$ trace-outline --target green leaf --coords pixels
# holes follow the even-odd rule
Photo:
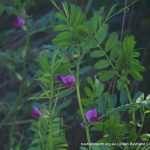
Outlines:
[[[85,147],[80,147],[80,150],[89,150]]]
[[[86,87],[85,86],[84,91],[88,97],[91,97],[92,96],[92,92],[90,88]]]
[[[126,82],[120,79],[118,79],[117,83],[117,87],[119,90],[123,90],[127,87],[127,83],[124,83]]]
[[[109,95],[109,104],[113,109],[116,105],[117,99],[116,95]]]
[[[103,131],[104,123],[105,122],[92,122],[92,127],[89,129],[92,131]]]
[[[104,56],[104,52],[99,50],[97,50],[92,52],[91,52],[90,56],[93,58],[95,58],[99,57]]]
[[[102,84],[96,77],[95,79],[95,83],[94,87],[95,95],[96,97],[100,95],[104,90],[104,84]]]
[[[143,80],[143,78],[141,74],[137,71],[133,70],[130,70],[130,73],[136,80],[141,81]]]
[[[144,93],[140,91],[139,91],[134,95],[133,100],[134,101],[135,101],[140,98],[142,100],[140,100],[141,102],[144,98]]]
[[[95,65],[95,68],[98,69],[103,69],[108,67],[109,66],[109,62],[106,60],[102,60],[98,61]]]
[[[150,112],[150,110],[146,110],[145,112],[144,110],[144,114],[149,114]]]
[[[73,4],[71,4],[70,7],[71,7],[70,10],[70,24],[74,26],[83,24],[85,20],[85,16],[83,12],[82,12],[80,8]]]
[[[69,44],[71,43],[67,40],[70,39],[72,37],[72,33],[67,31],[63,31],[65,32],[62,32],[58,34],[57,35],[52,41],[54,44],[60,47],[63,47],[71,45]]]
[[[67,100],[60,104],[56,107],[56,111],[60,111],[71,104],[72,100],[70,99],[68,100]]]
[[[100,45],[102,42],[103,42],[106,37],[108,30],[108,25],[106,24],[102,24],[98,30],[95,36],[96,36],[97,39]]]
[[[40,150],[40,148],[38,147],[32,147],[30,148],[26,149],[28,150]]]
[[[99,20],[101,20],[100,12],[98,11],[96,12],[94,12],[94,14],[92,18],[90,18],[89,25],[89,33],[93,33],[92,34],[96,32],[98,28],[99,22]]]
[[[75,90],[76,89],[73,88],[65,90],[63,92],[59,93],[58,99],[64,98],[65,97],[73,93]]]
[[[120,48],[113,48],[110,52],[110,57],[112,60],[116,60],[116,59],[120,58],[120,57],[122,53],[121,54],[122,49]]]
[[[59,25],[55,25],[54,30],[57,31],[61,31],[68,30],[68,26],[67,26],[63,24],[57,24]]]
[[[69,10],[68,6],[66,2],[62,2],[63,7],[66,15],[67,19],[69,19]]]
[[[100,111],[103,115],[106,111],[106,108],[107,100],[105,95],[100,95],[98,99],[98,103],[99,113]]]
[[[58,52],[59,51],[55,50],[52,55],[52,60],[51,63],[53,69],[55,65]]]
[[[93,77],[89,77],[88,76],[87,81],[91,86],[93,89],[94,87],[94,82],[92,78]]]
[[[100,73],[100,80],[103,81],[107,81],[111,79],[116,73],[114,70],[109,70],[111,71],[105,71]]]
[[[109,146],[105,145],[95,146],[96,145],[92,146],[92,150],[111,150]]]
[[[146,134],[141,134],[140,137],[141,140],[144,141],[149,141],[150,138],[150,134],[146,133],[148,134],[144,133]]]
[[[91,103],[91,98],[81,98],[82,104],[87,105],[90,103]]]
[[[146,100],[150,100],[150,94],[146,96]]]
[[[136,101],[138,103],[142,102],[144,99],[144,93],[140,91],[139,91],[134,95],[133,100],[134,101]]]
[[[113,4],[105,20],[105,23],[112,14],[113,16],[113,12],[114,10],[117,6],[117,4]]]
[[[129,64],[130,70],[134,70],[140,72],[140,71],[144,71],[145,69],[140,63],[140,61],[136,59],[131,59]]]
[[[115,113],[117,111],[126,111],[131,109],[133,107],[129,104],[125,104],[127,105],[123,105],[118,107],[114,109]]]
[[[67,19],[65,15],[59,12],[58,11],[55,15],[55,17],[61,20],[66,21],[67,21]]]
[[[138,52],[133,52],[133,57],[135,57],[135,58],[140,56],[140,53]]]
[[[62,32],[58,34],[57,35],[53,40],[54,44],[56,42],[60,42],[64,40],[67,40],[71,35],[71,33],[67,31],[63,31],[65,32]]]
[[[86,66],[80,69],[80,75],[82,75],[86,73],[92,69],[94,67],[90,66]]]
[[[40,139],[36,138],[38,139],[33,139],[33,140],[31,144],[32,145],[34,145],[35,143],[35,145],[40,143]],[[32,149],[32,148],[31,147],[31,149]]]
[[[134,36],[126,36],[123,41],[123,46],[124,50],[129,51],[133,50],[136,43],[135,38],[134,40]]]
[[[134,36],[126,36],[123,41],[123,47],[126,57],[127,58],[131,56],[136,43],[135,38],[134,40]]]
[[[118,46],[118,37],[117,33],[111,33],[106,43],[105,47],[105,51],[108,51],[115,47],[117,44]]]
[[[128,95],[127,91],[123,91],[125,90],[121,91],[120,96],[120,101],[121,105],[125,104],[126,100],[127,102]]]

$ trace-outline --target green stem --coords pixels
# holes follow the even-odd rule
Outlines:
[[[123,17],[122,27],[121,32],[121,42],[123,38],[124,28],[125,20],[126,14],[127,2],[127,0],[125,0],[124,12]]]
[[[12,125],[10,131],[9,137],[10,145],[10,150],[12,149],[13,141],[14,143],[14,138],[13,137],[16,125],[17,113],[18,111],[19,101],[22,96],[22,87],[19,91],[19,93],[16,99],[15,108],[14,106],[14,111],[12,119]]]
[[[24,95],[26,90],[25,86],[26,78],[27,71],[26,67],[27,69],[26,64],[26,60],[29,53],[30,38],[30,34],[28,28],[27,26],[26,37],[26,48],[25,55],[23,59],[23,67],[22,76],[22,80],[19,90],[18,96],[17,96],[15,105],[14,110],[12,121],[12,126],[10,130],[9,138],[10,142],[10,150],[13,144],[14,139],[13,137],[16,125],[16,122],[15,124],[17,117],[17,113],[19,109],[20,101],[20,100],[23,96]]]
[[[23,80],[23,85],[25,81],[26,80],[26,76],[27,70],[26,62],[30,49],[29,45],[30,47],[30,33],[28,28],[27,26],[26,37],[26,47],[25,52],[23,58],[23,74],[22,72]]]
[[[136,140],[134,141],[137,141],[143,128],[145,119],[144,107],[142,106],[141,110],[140,108],[141,115],[142,125],[138,133],[137,134]],[[143,114],[144,112],[144,116]]]
[[[107,22],[113,17],[123,12],[124,11],[126,10],[124,9],[129,9],[129,7],[135,4],[138,0],[133,1],[130,5],[129,3],[128,7],[127,5],[126,8],[124,8],[109,16],[108,15],[106,19],[105,20],[105,24]]]
[[[124,31],[124,26],[125,22],[126,12],[127,4],[128,0],[125,0],[125,4],[124,9],[123,19],[121,33],[121,40],[122,42]],[[134,109],[131,113],[132,119],[134,123],[134,131],[133,132],[134,136],[132,137],[136,136],[136,121],[135,112]],[[132,104],[132,100],[129,89],[127,86],[126,90],[127,88],[128,95],[128,99],[130,104]]]
[[[133,136],[136,140],[136,115],[134,110],[132,110],[131,114],[132,120],[134,123],[134,128],[133,132],[134,136]],[[132,104],[132,100],[128,86],[127,89],[128,95],[129,103]]]
[[[49,144],[50,148],[50,150],[53,150],[54,146],[53,144],[54,144],[53,140],[54,142],[53,137],[53,130],[52,123],[53,119],[52,108],[52,101],[54,93],[53,76],[51,79],[51,94],[49,100],[49,132],[50,136],[49,134],[50,138],[49,136],[50,140],[49,138],[50,144],[49,142],[50,146]],[[52,75],[53,73],[53,68],[52,70]]]
[[[78,61],[76,71],[76,76],[77,80],[76,84],[77,94],[79,107],[81,114],[81,115],[83,122],[86,122],[86,120],[83,109],[81,100],[80,89],[79,73],[80,67],[80,61]],[[86,130],[87,142],[90,144],[90,136],[89,127],[87,126],[86,125],[85,130]],[[89,146],[89,150],[92,150],[90,145]]]
[[[52,121],[52,115],[50,118],[50,150],[53,150],[53,134]]]
[[[60,84],[57,92],[58,93],[55,99],[55,101],[52,112],[52,117],[54,115],[57,104],[58,100],[58,96],[61,88],[61,86]]]

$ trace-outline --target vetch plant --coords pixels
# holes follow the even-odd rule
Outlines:
[[[64,128],[63,121],[60,114],[60,111],[69,104],[68,101],[63,102],[63,103],[58,105],[58,100],[61,96],[65,94],[65,91],[69,89],[67,87],[67,89],[62,86],[62,84],[58,83],[61,81],[65,84],[70,87],[70,79],[69,81],[63,78],[65,77],[58,75],[56,75],[56,72],[60,72],[60,70],[59,69],[63,62],[64,64],[63,58],[60,56],[58,51],[57,50],[52,53],[51,57],[48,52],[42,52],[40,56],[39,57],[40,67],[41,67],[37,75],[38,77],[37,79],[40,83],[42,90],[43,88],[43,93],[40,95],[36,97],[32,97],[32,99],[45,99],[44,102],[46,106],[43,110],[43,115],[37,107],[34,108],[34,116],[38,117],[39,119],[34,121],[33,124],[33,131],[35,131],[35,136],[31,144],[31,148],[42,149],[49,150],[58,149],[67,149],[68,145],[65,139],[64,132]],[[58,81],[57,80],[58,76],[60,80]],[[45,138],[42,141],[41,137]],[[71,78],[72,80],[72,75]]]
[[[73,96],[77,99],[78,107],[77,113],[80,121],[79,124],[81,128],[85,131],[87,143],[95,142],[92,138],[91,133],[95,131],[101,134],[96,142],[105,143],[115,143],[132,141],[133,142],[142,141],[141,136],[141,132],[144,124],[145,114],[149,114],[149,95],[145,100],[143,96],[132,96],[129,89],[131,85],[131,79],[135,79],[139,81],[143,80],[142,73],[145,69],[141,64],[139,60],[140,53],[136,47],[136,41],[134,36],[124,36],[124,38],[119,39],[119,35],[115,32],[109,33],[109,28],[108,21],[116,14],[112,14],[116,6],[114,4],[107,14],[104,8],[94,12],[92,17],[89,20],[87,17],[79,7],[73,4],[65,2],[62,2],[63,11],[53,0],[52,2],[58,10],[55,15],[60,21],[54,26],[54,30],[57,31],[57,35],[53,38],[52,42],[55,48],[50,51],[45,51],[40,54],[39,58],[40,68],[37,73],[37,78],[42,90],[41,95],[30,98],[33,100],[42,99],[47,106],[46,113],[48,117],[42,118],[42,114],[38,108],[34,106],[34,117],[40,118],[33,123],[35,134],[31,147],[38,149],[50,150],[59,149],[67,149],[68,145],[65,136],[65,126],[61,115],[61,111],[70,104]],[[89,144],[86,148],[81,146],[80,149],[94,150],[95,148]],[[124,149],[130,149],[130,145],[119,145],[119,148]],[[89,63],[94,58],[94,64]],[[117,14],[125,10],[124,9],[116,13]],[[100,146],[100,149],[106,147]],[[67,55],[69,59],[65,59]],[[74,58],[71,56],[78,56]],[[140,118],[138,115],[140,111]]]

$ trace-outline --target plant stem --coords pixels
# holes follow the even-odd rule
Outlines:
[[[53,138],[53,129],[52,124],[53,118],[52,105],[52,101],[54,93],[54,92],[53,77],[52,75],[51,79],[51,94],[49,100],[49,130],[50,138],[49,136],[50,140],[49,138],[50,144],[49,142],[50,146],[49,144],[50,148],[50,150],[53,150],[54,146],[53,148],[54,144],[53,146],[54,143],[52,142],[54,141]],[[52,74],[53,75],[53,68],[51,71]]]
[[[121,42],[123,38],[124,29],[125,21],[126,12],[127,4],[127,0],[125,0],[124,12],[123,17],[122,27],[121,32]]]
[[[136,121],[135,112],[134,109],[131,113],[132,119],[134,123],[134,136],[132,137],[136,137]],[[127,89],[128,95],[129,103],[132,104],[132,100],[128,86]]]
[[[25,86],[26,78],[27,71],[26,67],[27,69],[26,64],[26,60],[29,53],[30,38],[30,34],[28,28],[27,26],[26,37],[26,43],[25,47],[26,47],[25,55],[23,59],[23,63],[22,61],[23,65],[22,77],[22,81],[19,89],[18,95],[16,99],[14,110],[13,116],[12,119],[12,126],[10,130],[9,138],[10,142],[10,150],[13,144],[14,139],[13,137],[16,125],[16,122],[15,124],[17,117],[17,113],[19,108],[18,108],[20,104],[20,100],[23,96],[25,92],[25,88],[26,90]]]
[[[122,24],[121,35],[121,42],[123,40],[124,28],[125,22],[126,12],[127,4],[128,0],[125,0],[125,2],[124,6],[125,4],[124,9],[123,20]],[[131,113],[132,119],[134,123],[134,135],[136,135],[136,122],[135,113],[134,109]],[[132,100],[128,86],[126,89],[128,93],[128,99],[130,104],[132,104]]]
[[[138,133],[137,134],[136,141],[137,141],[143,128],[145,119],[144,107],[142,105],[141,111],[140,109],[141,115],[142,125]],[[144,112],[144,116],[143,114]]]
[[[52,117],[54,115],[57,104],[58,100],[58,96],[60,95],[58,95],[60,91],[61,87],[61,85],[60,85],[57,92],[58,93],[55,99],[55,101],[52,112]]]
[[[81,115],[83,122],[86,122],[86,120],[83,109],[81,100],[80,89],[79,73],[80,67],[80,61],[77,62],[76,75],[77,80],[76,84],[77,94],[79,107],[81,114]],[[90,138],[89,127],[87,126],[86,125],[85,130],[86,130],[87,142],[90,144]],[[89,150],[92,150],[90,145],[89,146]]]
[[[50,118],[50,150],[53,150],[53,135],[52,122],[52,115]]]

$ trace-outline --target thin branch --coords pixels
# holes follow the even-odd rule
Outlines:
[[[124,31],[125,20],[126,14],[127,2],[127,0],[125,0],[125,7],[123,17],[122,27],[121,32],[121,40],[122,42]]]

